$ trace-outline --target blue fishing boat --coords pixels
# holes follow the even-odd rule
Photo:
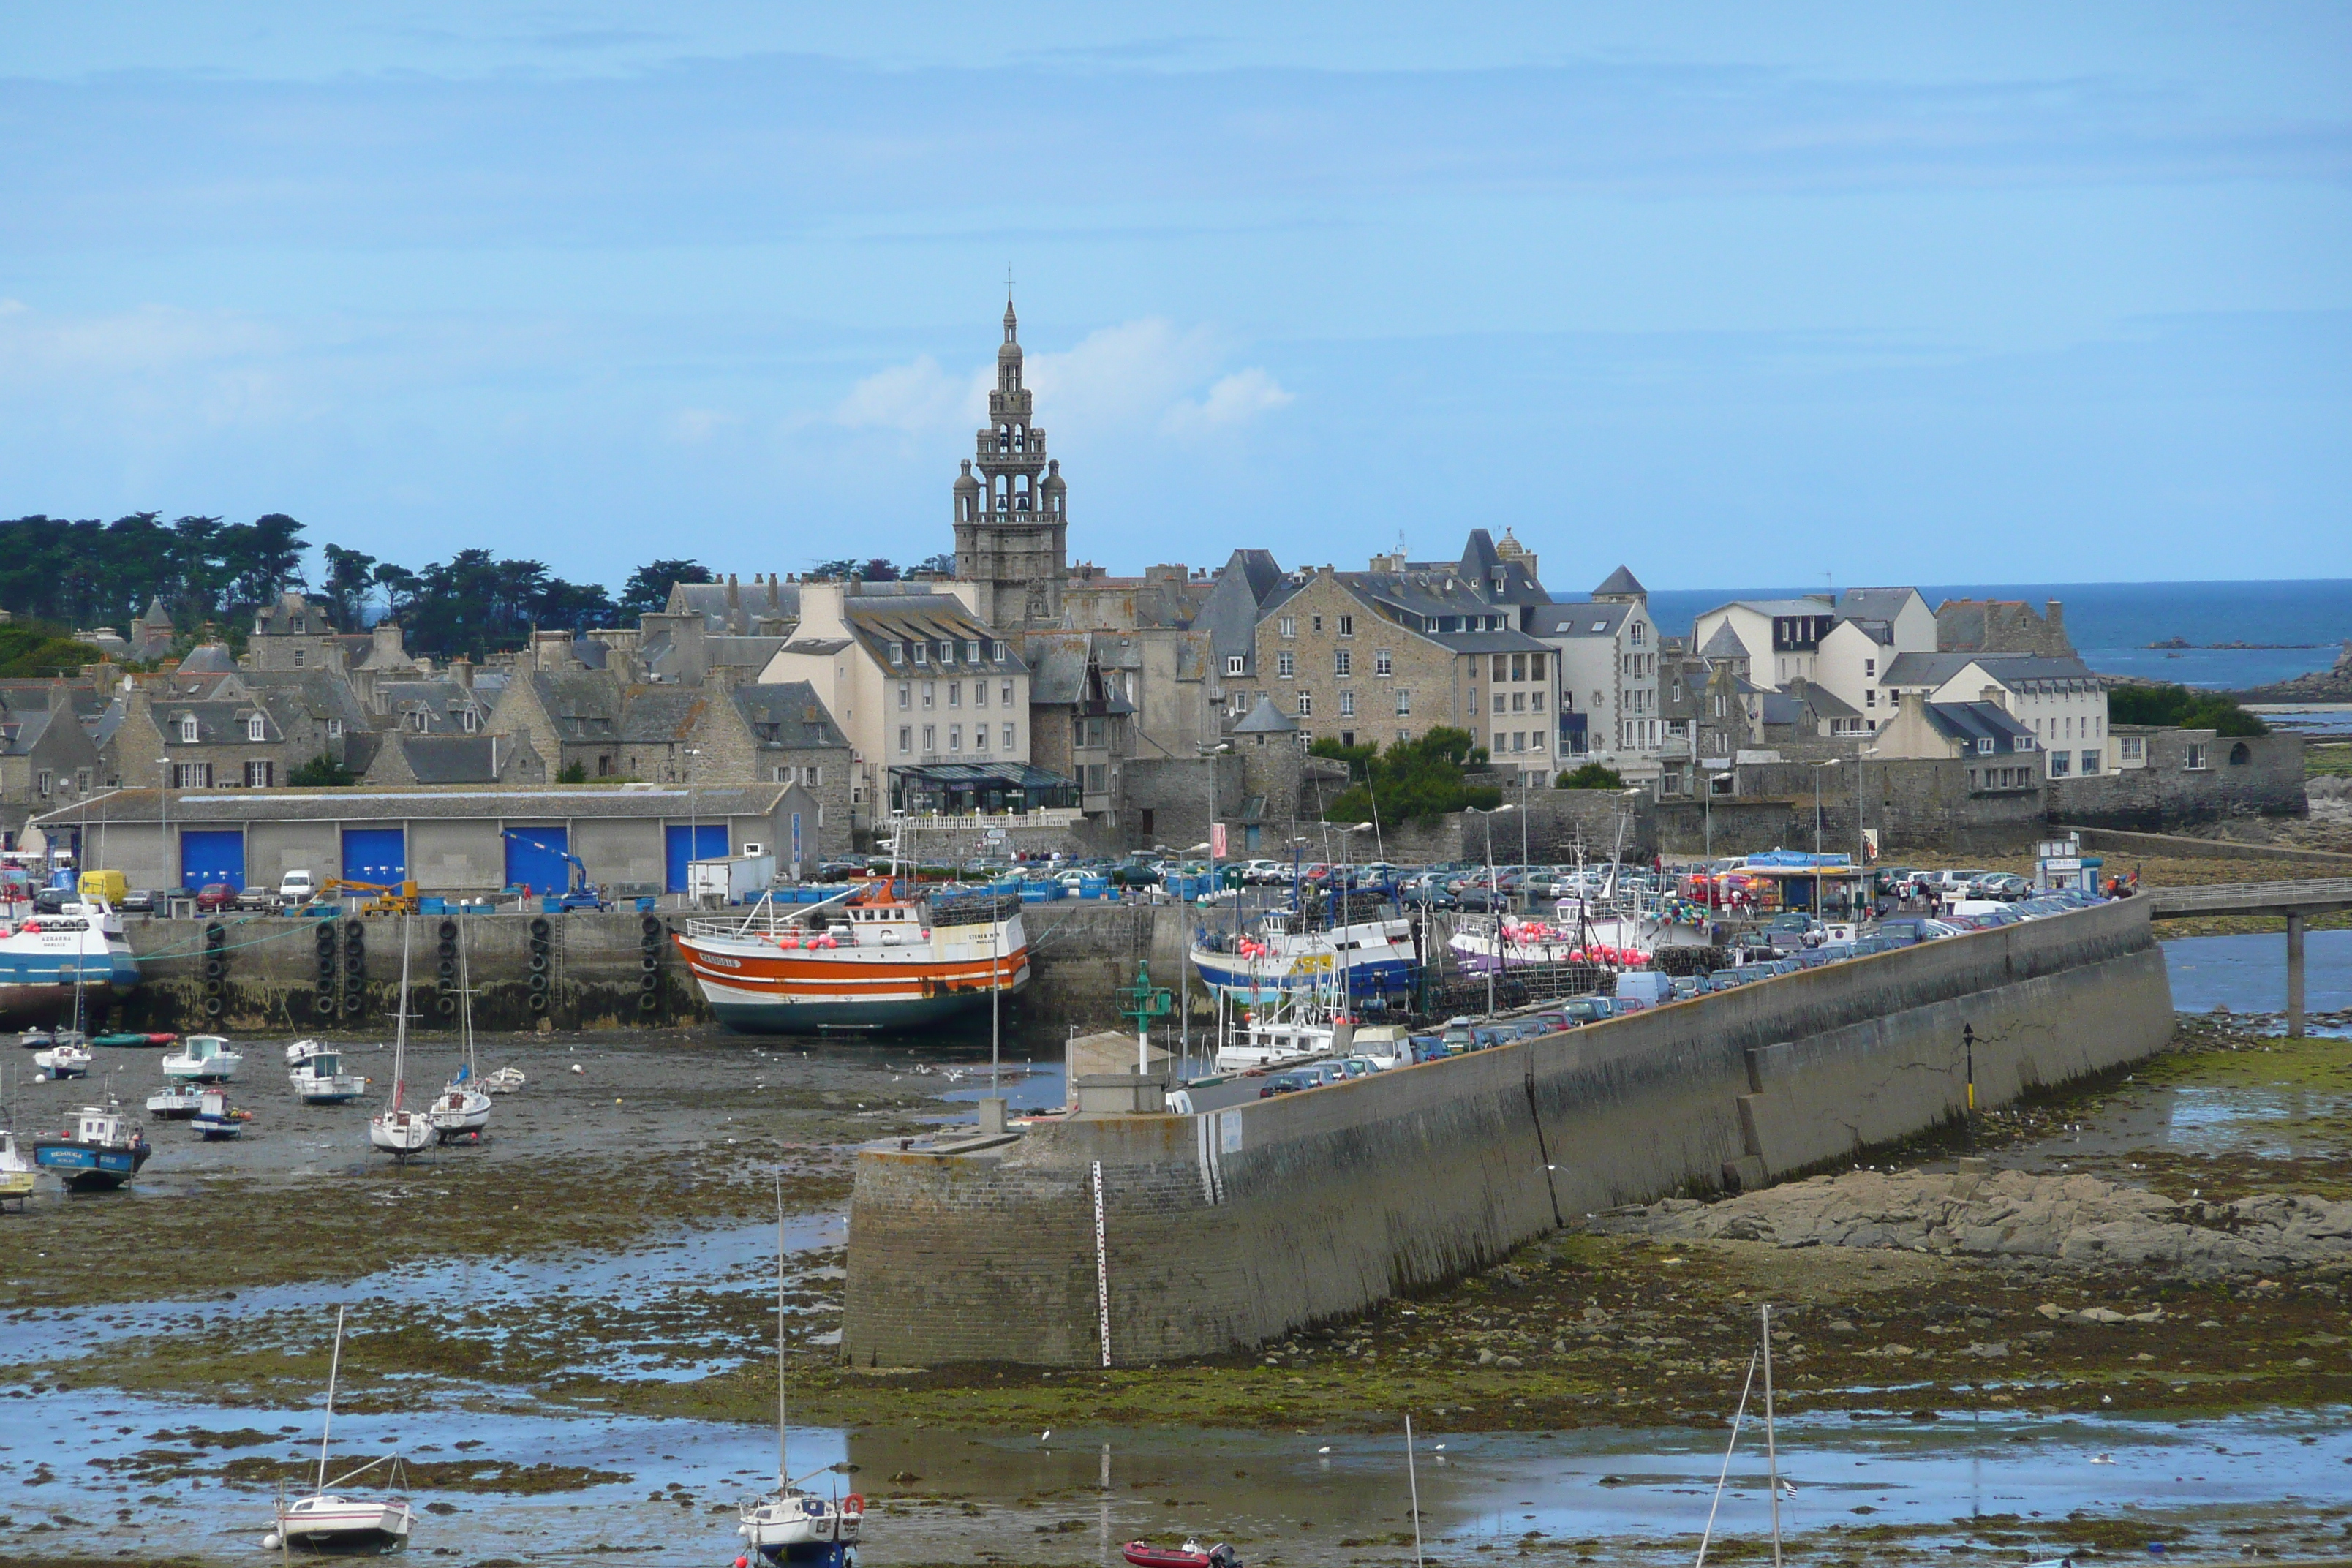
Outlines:
[[[69,1190],[77,1192],[113,1190],[129,1182],[152,1152],[138,1124],[128,1120],[111,1100],[107,1107],[81,1107],[74,1131],[38,1137],[34,1142],[35,1164],[58,1173]]]
[[[10,929],[0,925],[0,1025],[53,1020],[80,1007],[77,991],[93,991],[99,999],[126,994],[138,984],[140,973],[126,938],[121,915],[100,899],[67,905],[62,913],[37,915]]]
[[[1262,1005],[1316,992],[1355,998],[1401,997],[1412,992],[1423,963],[1412,923],[1379,900],[1361,894],[1349,894],[1332,910],[1327,900],[1314,900],[1304,911],[1276,910],[1238,934],[1201,931],[1191,944],[1189,958],[1204,984],[1240,1003]]]

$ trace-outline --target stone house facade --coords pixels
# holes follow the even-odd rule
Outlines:
[[[73,803],[107,785],[104,766],[83,715],[94,694],[87,682],[77,686],[63,680],[0,682],[0,847],[14,847],[30,817]]]

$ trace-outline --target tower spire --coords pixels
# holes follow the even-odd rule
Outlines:
[[[982,584],[982,619],[1001,627],[1057,623],[1062,612],[1062,591],[1066,574],[1066,487],[1056,462],[1047,457],[1045,432],[1033,423],[1033,393],[1023,385],[1023,351],[1018,342],[1012,273],[1008,267],[1003,336],[997,356],[998,379],[988,397],[989,426],[977,432],[976,450],[954,485],[957,576]]]

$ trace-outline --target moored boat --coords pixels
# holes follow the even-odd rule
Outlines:
[[[1412,923],[1369,894],[1356,893],[1341,897],[1336,912],[1322,900],[1302,911],[1276,911],[1261,919],[1255,929],[1238,933],[1200,931],[1191,944],[1188,957],[1205,985],[1241,1002],[1265,1004],[1296,992],[1329,991],[1353,998],[1401,997],[1412,991],[1423,964]]]
[[[202,1105],[191,1120],[200,1134],[206,1142],[232,1141],[240,1138],[247,1123],[252,1120],[252,1111],[228,1106],[224,1089],[208,1089],[202,1091]]]
[[[77,1039],[60,1036],[58,1043],[48,1049],[37,1052],[34,1058],[36,1066],[43,1070],[53,1081],[87,1077],[94,1058],[91,1051]]]
[[[1177,1548],[1154,1546],[1140,1541],[1131,1542],[1121,1548],[1124,1561],[1139,1568],[1243,1568],[1242,1561],[1231,1547],[1223,1543],[1204,1548],[1196,1541],[1189,1539]]]
[[[876,878],[857,882],[839,897],[814,906],[780,905],[765,897],[741,919],[693,921],[674,940],[714,1013],[730,1028],[751,1034],[831,1030],[885,1032],[933,1025],[987,1005],[991,994],[1016,992],[1030,979],[1027,942],[1017,901],[995,893],[918,899],[901,879]]]
[[[435,1142],[437,1133],[428,1111],[406,1107],[404,1071],[410,971],[410,917],[404,916],[400,1007],[396,1019],[393,1090],[384,1110],[370,1120],[369,1131],[371,1146],[402,1161]]]
[[[75,1007],[77,989],[94,994],[93,1003],[134,988],[141,977],[124,933],[121,917],[101,900],[68,904],[60,913],[37,915],[9,930],[0,926],[0,1025],[60,1017]]]
[[[176,1043],[179,1037],[175,1033],[133,1032],[105,1033],[94,1037],[90,1042],[93,1046],[110,1048],[148,1048],[163,1047]]]
[[[326,1470],[333,1401],[338,1373],[345,1310],[339,1308],[314,1493],[287,1503],[282,1497],[275,1514],[273,1531],[263,1539],[264,1551],[276,1551],[288,1546],[322,1552],[382,1552],[405,1547],[415,1524],[415,1512],[405,1500],[373,1500],[343,1496],[330,1491],[390,1458],[373,1459],[330,1482]]]
[[[179,1050],[162,1058],[161,1069],[167,1078],[203,1083],[227,1081],[233,1078],[245,1058],[224,1036],[199,1034],[187,1037]]]
[[[307,1105],[331,1105],[349,1103],[366,1090],[370,1080],[362,1075],[343,1072],[339,1053],[331,1048],[322,1048],[305,1058],[288,1076],[296,1095]]]
[[[188,1120],[201,1110],[205,1090],[194,1083],[166,1082],[161,1089],[149,1096],[146,1101],[146,1113],[160,1120]]]
[[[36,1183],[36,1171],[18,1149],[14,1131],[0,1129],[0,1203],[24,1199],[31,1194]]]
[[[152,1152],[139,1126],[124,1116],[115,1103],[81,1108],[73,1131],[36,1138],[33,1156],[37,1166],[58,1173],[68,1189],[76,1192],[110,1190],[121,1187],[137,1173]]]
[[[740,1506],[738,1531],[752,1552],[770,1563],[796,1563],[835,1568],[849,1568],[861,1532],[865,1503],[858,1494],[827,1498],[805,1490],[791,1479],[788,1454],[785,1346],[785,1238],[781,1175],[777,1184],[777,1226],[778,1484],[772,1491]]]
[[[438,1139],[443,1142],[480,1142],[493,1106],[477,1078],[468,959],[464,923],[460,922],[457,941],[457,974],[464,1058],[452,1078],[434,1100],[428,1112]]]

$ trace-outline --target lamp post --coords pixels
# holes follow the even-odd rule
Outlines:
[[[1491,1018],[1496,1011],[1496,975],[1503,963],[1504,947],[1501,918],[1493,856],[1491,821],[1492,816],[1517,810],[1514,804],[1505,803],[1493,808],[1465,807],[1466,811],[1480,815],[1484,820],[1486,867],[1489,889],[1489,912],[1494,921],[1494,947],[1487,973],[1487,998],[1486,1016]]]
[[[1815,814],[1815,854],[1819,855],[1822,848],[1823,820],[1821,794],[1822,786],[1822,770],[1841,764],[1843,758],[1832,758],[1822,761],[1816,761],[1811,763]]]
[[[698,857],[698,817],[697,813],[694,783],[694,759],[701,754],[698,749],[688,747],[682,751],[686,760],[686,781],[689,807],[689,832],[686,872],[686,894],[690,908],[696,900],[692,874],[694,863]]]

